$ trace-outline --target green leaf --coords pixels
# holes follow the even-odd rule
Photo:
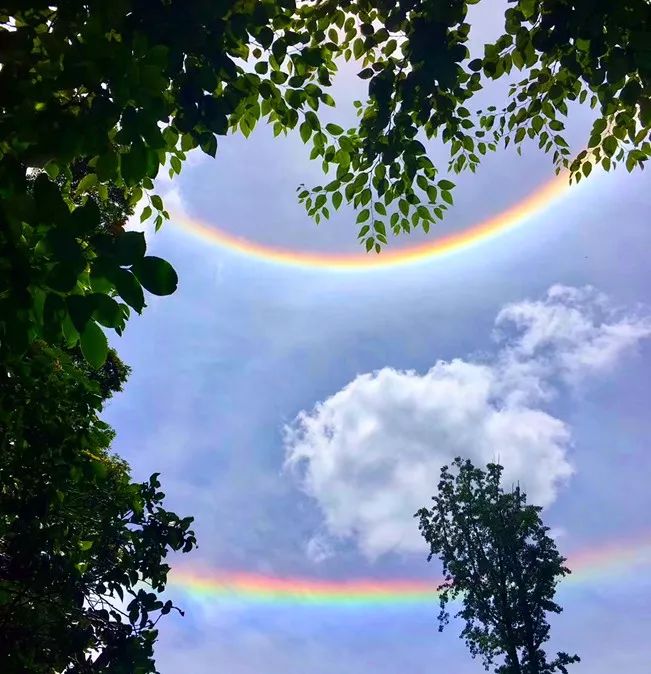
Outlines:
[[[196,146],[195,141],[193,135],[189,133],[185,133],[181,138],[181,148],[183,152],[188,152]]]
[[[146,175],[148,166],[147,152],[145,146],[140,142],[132,145],[129,152],[121,155],[121,173],[125,183],[129,186],[135,186],[139,184]]]
[[[262,46],[266,49],[271,46],[272,42],[274,38],[274,33],[272,29],[267,26],[263,26],[258,33],[258,40]]]
[[[203,133],[200,138],[200,146],[203,152],[208,155],[212,157],[216,157],[217,147],[217,141],[216,136],[212,133]]]
[[[315,131],[319,130],[320,126],[320,122],[318,116],[312,111],[307,111],[305,115],[305,121],[307,121],[311,128]]]
[[[603,147],[607,155],[612,156],[615,152],[617,148],[618,143],[616,137],[611,135],[605,138],[603,142]]]
[[[333,135],[339,135],[343,133],[343,128],[333,123],[330,123],[326,124],[326,130]]]
[[[113,181],[118,177],[119,171],[119,155],[114,152],[108,152],[100,156],[95,167],[97,178],[101,181]]]
[[[274,57],[279,66],[281,65],[286,55],[287,51],[287,43],[283,38],[279,38],[274,41],[271,49]]]
[[[51,160],[45,165],[44,168],[48,176],[53,180],[57,178],[60,173],[60,169],[58,165],[55,161]]]
[[[301,123],[299,130],[301,139],[302,139],[303,143],[307,143],[310,137],[312,132],[312,128],[310,124],[306,121]]]
[[[119,295],[125,302],[140,314],[145,305],[143,290],[138,280],[131,271],[124,269],[118,268],[111,271],[109,278],[114,284]]]
[[[61,195],[59,188],[56,184],[49,180],[45,173],[41,173],[34,182],[33,194],[36,208],[36,214],[41,222],[54,223],[62,225],[66,222],[70,214],[70,210]]]
[[[149,206],[145,206],[140,216],[140,221],[141,223],[147,220],[152,214],[152,208]]]
[[[341,204],[343,199],[342,194],[338,191],[337,191],[332,194],[332,202],[335,209],[339,208]]]
[[[76,267],[69,263],[62,262],[55,265],[46,276],[46,282],[47,286],[54,290],[64,293],[71,292],[76,285],[78,276],[78,271]]]
[[[82,353],[89,364],[96,369],[102,366],[106,360],[108,353],[108,343],[105,334],[96,322],[89,321],[80,336],[80,341]]]
[[[77,186],[76,191],[79,195],[90,191],[96,186],[98,182],[98,178],[96,174],[90,173],[83,177],[79,182]]]
[[[359,213],[357,217],[356,222],[358,224],[362,223],[369,219],[370,215],[370,209],[366,208],[359,212]]]
[[[74,347],[79,341],[79,334],[73,324],[71,319],[69,315],[66,315],[63,321],[62,325],[63,331],[63,335],[65,340],[65,344],[70,348]]]
[[[163,130],[162,134],[165,141],[167,145],[170,150],[176,148],[178,141],[179,135],[175,128],[168,126]]]
[[[176,290],[178,282],[178,278],[176,273],[172,266],[167,261],[155,256],[147,256],[132,266],[132,270],[135,275],[142,285],[150,292],[156,295],[162,296],[171,294]]]
[[[103,294],[96,294],[94,297],[95,308],[92,316],[102,325],[109,328],[113,328],[120,327],[123,322],[123,318],[122,309],[118,303],[110,296]]]
[[[90,233],[99,228],[100,224],[101,216],[99,208],[92,198],[88,198],[85,205],[75,208],[70,215],[70,226],[73,231],[82,235]]]
[[[121,265],[132,265],[143,258],[146,251],[146,245],[144,233],[135,231],[127,231],[122,233],[115,239],[114,254],[117,262]]]
[[[438,182],[438,188],[442,190],[443,191],[448,191],[454,188],[455,186],[456,185],[452,182],[444,179]]]
[[[66,299],[66,303],[69,315],[76,330],[82,335],[90,319],[95,307],[95,304],[91,296],[85,295],[69,295]]]

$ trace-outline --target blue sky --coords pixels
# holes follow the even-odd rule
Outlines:
[[[511,479],[520,479],[544,509],[564,553],[648,534],[651,419],[648,414],[651,319],[648,212],[651,205],[648,175],[620,172],[598,174],[509,233],[453,255],[401,268],[353,273],[293,268],[248,257],[198,240],[170,222],[149,241],[149,252],[170,259],[180,274],[179,292],[169,298],[152,298],[142,317],[135,317],[116,347],[134,371],[124,393],[112,400],[106,414],[118,433],[115,449],[129,460],[138,478],[160,470],[170,507],[195,517],[200,549],[181,563],[283,576],[318,578],[438,578],[438,563],[429,563],[410,514],[432,496],[441,463],[461,452],[480,462],[498,454]],[[170,617],[162,627],[157,657],[161,674],[188,670],[194,673],[265,674],[480,672],[482,666],[467,655],[454,624],[443,635],[436,632],[436,603],[411,610],[379,607],[347,611],[330,608],[268,607],[200,602],[173,590],[187,617]],[[354,215],[348,210],[316,228],[295,200],[295,186],[319,181],[319,167],[310,163],[298,138],[275,141],[263,127],[248,140],[227,138],[214,161],[195,155],[179,179],[159,185],[169,203],[226,230],[259,241],[304,250],[355,251]],[[560,590],[565,611],[554,623],[554,646],[581,654],[576,673],[647,672],[651,648],[646,637],[651,613],[650,565],[642,562],[621,572]],[[521,158],[509,152],[489,157],[477,175],[459,178],[455,209],[431,237],[462,229],[513,204],[552,175],[550,160],[532,149]],[[359,95],[352,73],[344,73],[339,86],[343,98]],[[588,118],[581,113],[571,131],[578,144]],[[333,117],[346,123],[351,115],[345,104]]]

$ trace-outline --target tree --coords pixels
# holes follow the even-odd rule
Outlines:
[[[560,613],[562,609],[553,599],[558,580],[570,573],[539,515],[541,508],[526,504],[526,496],[518,486],[506,493],[501,486],[502,466],[488,463],[486,472],[474,467],[470,461],[457,458],[452,465],[453,472],[444,465],[432,509],[423,508],[418,513],[420,529],[431,549],[429,559],[439,555],[443,565],[444,581],[439,588],[440,598],[439,631],[449,622],[448,602],[460,598],[463,608],[455,615],[466,622],[461,636],[466,642],[473,657],[480,656],[487,670],[498,656],[504,656],[504,662],[493,670],[500,674],[550,674],[556,671],[567,673],[566,666],[580,659],[562,652],[549,662],[543,646],[549,639],[550,628],[546,613]]]
[[[140,312],[146,304],[143,289],[162,296],[174,291],[178,279],[168,262],[147,254],[143,236],[117,227],[100,227],[102,211],[97,204],[108,201],[117,188],[127,204],[134,207],[145,195],[162,165],[169,164],[172,174],[178,173],[188,151],[199,146],[213,156],[217,150],[216,134],[225,134],[231,125],[248,134],[261,114],[272,114],[285,129],[297,124],[298,110],[308,99],[313,105],[325,96],[318,87],[308,88],[306,82],[327,66],[328,52],[310,46],[289,57],[287,51],[305,42],[293,0],[202,2],[120,0],[107,5],[75,0],[63,3],[6,3],[0,13],[0,350],[12,353],[22,353],[33,339],[63,340],[71,346],[79,342],[90,363],[100,364],[108,351],[101,326],[121,332],[130,309]],[[247,66],[247,58],[258,58],[273,45],[275,67],[265,78]],[[157,227],[167,215],[159,195],[149,195],[143,219],[155,212]],[[291,88],[280,93],[289,76],[279,68],[286,56],[296,70]],[[35,169],[43,169],[32,189],[29,178]],[[90,170],[80,177],[73,170],[81,165]]]
[[[629,170],[643,166],[651,153],[651,50],[651,4],[646,0],[516,0],[505,13],[505,32],[476,59],[468,52],[468,8],[480,0],[395,0],[233,1],[121,0],[105,5],[79,1],[8,3],[0,13],[0,348],[21,351],[34,339],[64,335],[71,344],[82,339],[92,360],[99,362],[107,350],[101,326],[122,331],[129,307],[140,312],[146,303],[142,288],[159,295],[173,292],[178,279],[167,262],[145,254],[144,239],[117,226],[98,233],[99,205],[120,191],[131,208],[146,197],[143,219],[154,215],[157,228],[167,216],[162,200],[149,192],[162,165],[179,174],[187,152],[196,147],[215,156],[218,136],[237,130],[247,136],[262,118],[279,134],[296,128],[331,178],[325,186],[300,190],[299,197],[317,222],[346,201],[358,208],[359,237],[366,249],[380,251],[390,235],[422,227],[426,232],[452,202],[454,183],[441,175],[420,138],[439,138],[449,152],[450,171],[475,170],[482,156],[502,143],[520,144],[527,136],[552,155],[557,169],[568,168],[576,180],[588,174],[596,161],[607,170],[622,160]],[[360,78],[368,80],[368,100],[357,102],[359,125],[347,131],[323,119],[320,105],[334,106],[330,88],[340,58],[361,62]],[[593,106],[596,116],[585,150],[573,158],[563,135],[564,119],[575,103]],[[502,110],[474,111],[471,101],[487,80],[508,77],[515,69],[524,71]],[[38,167],[45,170],[32,193],[27,189],[26,175]],[[78,166],[86,167],[83,177],[74,175]]]
[[[152,653],[158,618],[173,609],[172,602],[161,597],[170,566],[164,561],[169,551],[189,552],[195,544],[190,517],[182,518],[162,507],[164,497],[156,474],[143,484],[131,481],[127,464],[109,452],[113,431],[97,417],[103,401],[123,384],[127,369],[113,352],[100,370],[92,370],[78,353],[69,354],[35,341],[24,357],[3,368],[0,385],[0,669],[8,674],[34,674],[116,672],[147,674],[155,671]]]

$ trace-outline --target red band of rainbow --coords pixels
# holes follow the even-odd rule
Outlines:
[[[361,579],[329,580],[269,576],[243,572],[223,572],[204,568],[178,567],[170,575],[170,587],[180,589],[191,597],[219,603],[237,602],[253,604],[327,606],[410,605],[417,605],[431,602],[436,595],[437,579],[425,580],[391,579],[387,580]],[[629,570],[651,566],[651,534],[646,533],[641,539],[625,542],[616,542],[592,549],[586,549],[570,556],[567,564],[573,573],[562,581],[562,585],[587,585],[611,576],[616,571]]]
[[[185,231],[207,242],[235,252],[277,264],[337,271],[363,271],[408,265],[455,253],[500,235],[522,224],[568,192],[570,188],[568,173],[562,173],[535,190],[515,205],[460,232],[449,234],[433,240],[402,248],[388,246],[378,255],[374,253],[322,253],[291,250],[263,244],[233,235],[199,218],[176,212],[170,218]]]

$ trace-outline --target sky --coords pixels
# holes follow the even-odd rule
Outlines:
[[[129,461],[138,480],[159,470],[170,509],[193,515],[200,549],[175,560],[168,595],[185,609],[185,617],[172,615],[162,622],[156,658],[160,672],[267,674],[483,672],[458,639],[459,623],[437,632],[435,588],[441,571],[438,560],[431,561],[412,514],[433,496],[441,466],[461,454],[481,465],[496,459],[505,466],[505,481],[525,486],[531,501],[544,506],[543,516],[575,574],[558,589],[564,612],[553,619],[551,649],[578,652],[583,661],[571,671],[599,674],[648,672],[651,610],[651,526],[649,522],[650,434],[651,286],[648,272],[650,184],[645,173],[596,173],[576,188],[551,191],[522,217],[505,217],[554,178],[550,159],[528,146],[521,157],[508,151],[487,158],[478,172],[456,178],[455,207],[430,233],[390,240],[391,252],[466,232],[490,218],[510,224],[495,235],[401,265],[373,266],[381,258],[359,250],[351,209],[316,227],[296,201],[296,186],[320,182],[320,170],[296,136],[276,140],[264,125],[249,138],[224,138],[215,159],[192,154],[180,177],[157,185],[174,215],[158,234],[148,233],[148,253],[170,259],[180,275],[179,290],[169,298],[150,297],[147,308],[114,344],[134,370],[124,392],[110,401],[105,416],[118,432],[114,449]],[[316,255],[359,254],[360,264],[352,269],[277,261],[224,246],[208,234],[211,228],[261,246],[281,248],[298,262],[306,251]],[[352,121],[350,100],[364,95],[350,67],[337,82],[340,104],[330,118],[345,124]],[[579,146],[590,117],[577,110],[569,136]],[[445,162],[439,147],[432,146],[433,158]]]

